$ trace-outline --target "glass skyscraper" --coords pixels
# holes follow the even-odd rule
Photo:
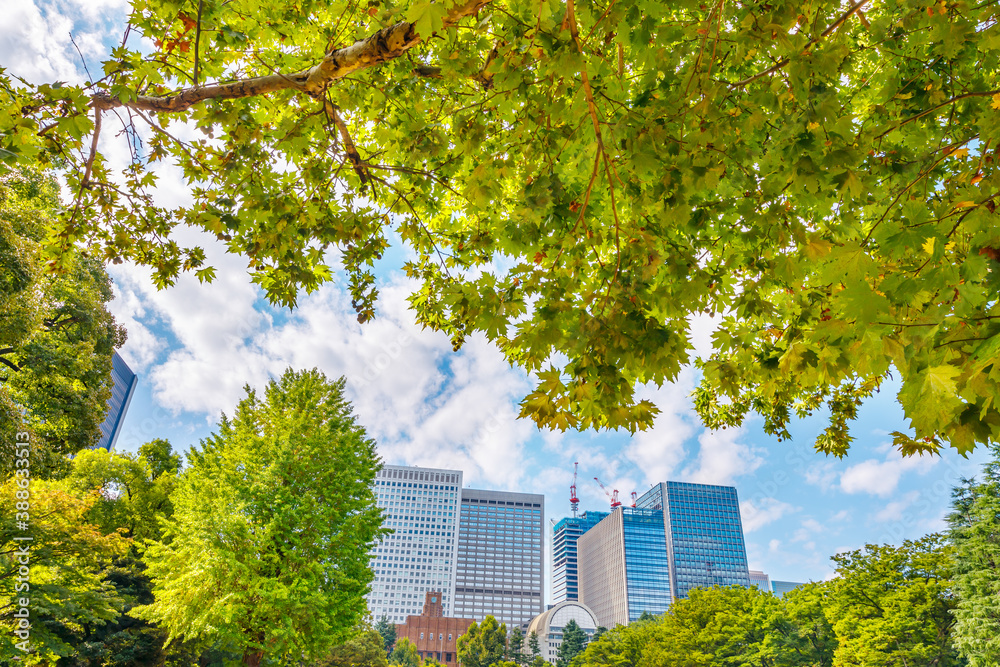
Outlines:
[[[624,562],[625,566],[629,622],[636,621],[645,612],[657,614],[666,611],[672,603],[670,565],[664,555],[665,531],[662,511],[636,508],[623,508]]]
[[[577,542],[579,537],[607,516],[608,512],[588,511],[577,517],[565,517],[553,527],[552,548],[552,601],[554,605],[567,600],[579,600],[579,583]]]
[[[544,609],[543,583],[542,579],[544,495],[472,489],[463,489],[461,493],[461,516],[457,560],[454,614],[459,617],[481,620],[490,614],[510,629],[525,626]]]
[[[453,616],[458,523],[462,476],[460,471],[385,465],[376,477],[375,489],[378,505],[386,511],[385,526],[393,530],[373,551],[372,565],[376,576],[367,599],[369,608],[376,620],[385,615],[392,622],[403,623],[408,615],[420,615],[428,591],[441,592],[445,616]]]
[[[738,585],[747,587],[751,585],[737,494],[735,487],[675,482],[665,482],[655,486],[638,499],[636,507],[663,511],[668,557],[671,567],[671,591],[675,599],[686,598],[691,589],[699,587]]]
[[[108,409],[106,417],[100,427],[101,436],[96,447],[112,451],[120,433],[125,416],[137,383],[137,377],[118,353],[114,351],[112,361],[112,376],[113,384],[111,396],[108,400],[107,405]]]
[[[750,585],[737,495],[734,487],[668,482],[657,485],[637,500],[635,508],[623,507],[616,510],[577,539],[580,601],[592,609],[601,625],[608,627],[635,621],[645,612],[656,614],[666,612],[673,600],[687,597],[690,589],[718,585]]]

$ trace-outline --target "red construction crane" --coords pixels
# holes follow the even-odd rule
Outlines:
[[[577,516],[579,500],[577,496],[577,484],[576,486],[578,462],[574,462],[574,470],[573,483],[570,488],[570,499],[572,514],[574,518]]]
[[[599,485],[608,497],[610,501],[611,510],[615,509],[623,504],[618,500],[618,490],[614,488],[613,493],[609,492],[603,483],[596,477],[593,478]]]
[[[631,502],[631,507],[635,508],[636,507],[637,499],[637,493],[638,492],[634,491],[631,494],[632,504]]]

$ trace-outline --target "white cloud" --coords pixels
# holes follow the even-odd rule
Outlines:
[[[890,495],[895,491],[903,474],[912,470],[922,474],[929,471],[940,459],[931,455],[904,457],[894,451],[890,451],[884,460],[869,459],[849,467],[843,473],[840,479],[840,489],[848,494],[866,493],[883,497]]]
[[[638,388],[637,399],[649,400],[662,410],[657,416],[652,427],[633,436],[624,455],[635,464],[646,485],[654,484],[671,479],[686,456],[684,444],[694,433],[696,417],[690,407],[689,394],[694,385],[692,368],[685,368],[674,383],[665,384],[660,388],[650,385]]]
[[[783,516],[797,509],[790,504],[771,497],[767,497],[756,501],[752,500],[742,501],[740,505],[740,512],[742,520],[744,533],[751,533],[779,519]]]
[[[801,526],[794,534],[792,538],[792,542],[804,542],[804,548],[808,550],[814,550],[815,544],[811,541],[811,537],[824,531],[824,525],[812,518],[807,518],[802,521]]]
[[[810,484],[817,486],[824,492],[830,490],[837,482],[837,475],[836,464],[831,461],[826,461],[810,466],[805,472],[805,480]]]
[[[694,468],[687,471],[685,479],[697,483],[730,485],[736,477],[752,473],[765,462],[751,446],[740,441],[744,433],[744,428],[732,428],[715,431],[704,431],[698,438],[700,451]]]
[[[904,511],[914,503],[919,496],[919,492],[913,491],[906,494],[899,500],[891,502],[874,515],[874,519],[879,522],[900,521],[903,517]]]

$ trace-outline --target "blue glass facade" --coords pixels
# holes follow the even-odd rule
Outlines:
[[[624,554],[629,622],[636,621],[646,611],[657,615],[667,611],[672,601],[670,569],[668,560],[664,557],[665,537],[665,527],[662,511],[636,508],[623,508],[623,524]]]
[[[568,600],[579,600],[579,581],[577,539],[607,516],[608,512],[588,511],[577,517],[568,517],[561,520],[553,527],[552,548],[553,557],[552,564],[552,599],[553,605]]]
[[[751,586],[736,489],[732,487],[675,482],[666,482],[655,486],[636,501],[638,508],[663,510],[668,556],[671,565],[671,590],[675,599],[685,598],[692,588],[730,585]]]
[[[122,426],[127,409],[135,389],[136,381],[136,374],[131,370],[123,359],[115,352],[112,359],[112,378],[113,382],[112,393],[107,403],[108,409],[106,417],[100,428],[101,437],[96,447],[111,451],[114,447]]]

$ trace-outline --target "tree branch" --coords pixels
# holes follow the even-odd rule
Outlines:
[[[847,11],[817,37],[809,41],[803,50],[803,54],[811,48],[820,41],[830,35],[836,30],[854,14],[860,10],[870,0],[860,0],[849,7]],[[730,88],[742,87],[754,81],[777,71],[783,68],[791,61],[789,57],[783,58],[770,68],[736,83],[730,84]]]
[[[419,35],[414,24],[404,21],[385,28],[349,46],[331,51],[321,62],[309,69],[289,74],[278,73],[264,76],[188,88],[171,95],[161,96],[140,95],[127,102],[104,91],[93,94],[92,98],[95,109],[108,109],[122,106],[130,108],[158,112],[180,112],[209,99],[233,99],[257,96],[288,89],[292,89],[316,96],[331,82],[360,70],[376,66],[398,57],[428,37]],[[472,15],[488,4],[491,0],[467,0],[450,10],[443,20],[444,27],[450,27],[465,17]]]
[[[23,369],[13,362],[8,360],[0,355],[0,363],[4,364],[16,372],[19,372]]]
[[[358,152],[349,132],[347,125],[339,114],[335,105],[327,99],[324,100],[327,113],[336,126],[343,142],[347,156],[360,180],[362,185],[366,185],[371,179],[365,163]]]

